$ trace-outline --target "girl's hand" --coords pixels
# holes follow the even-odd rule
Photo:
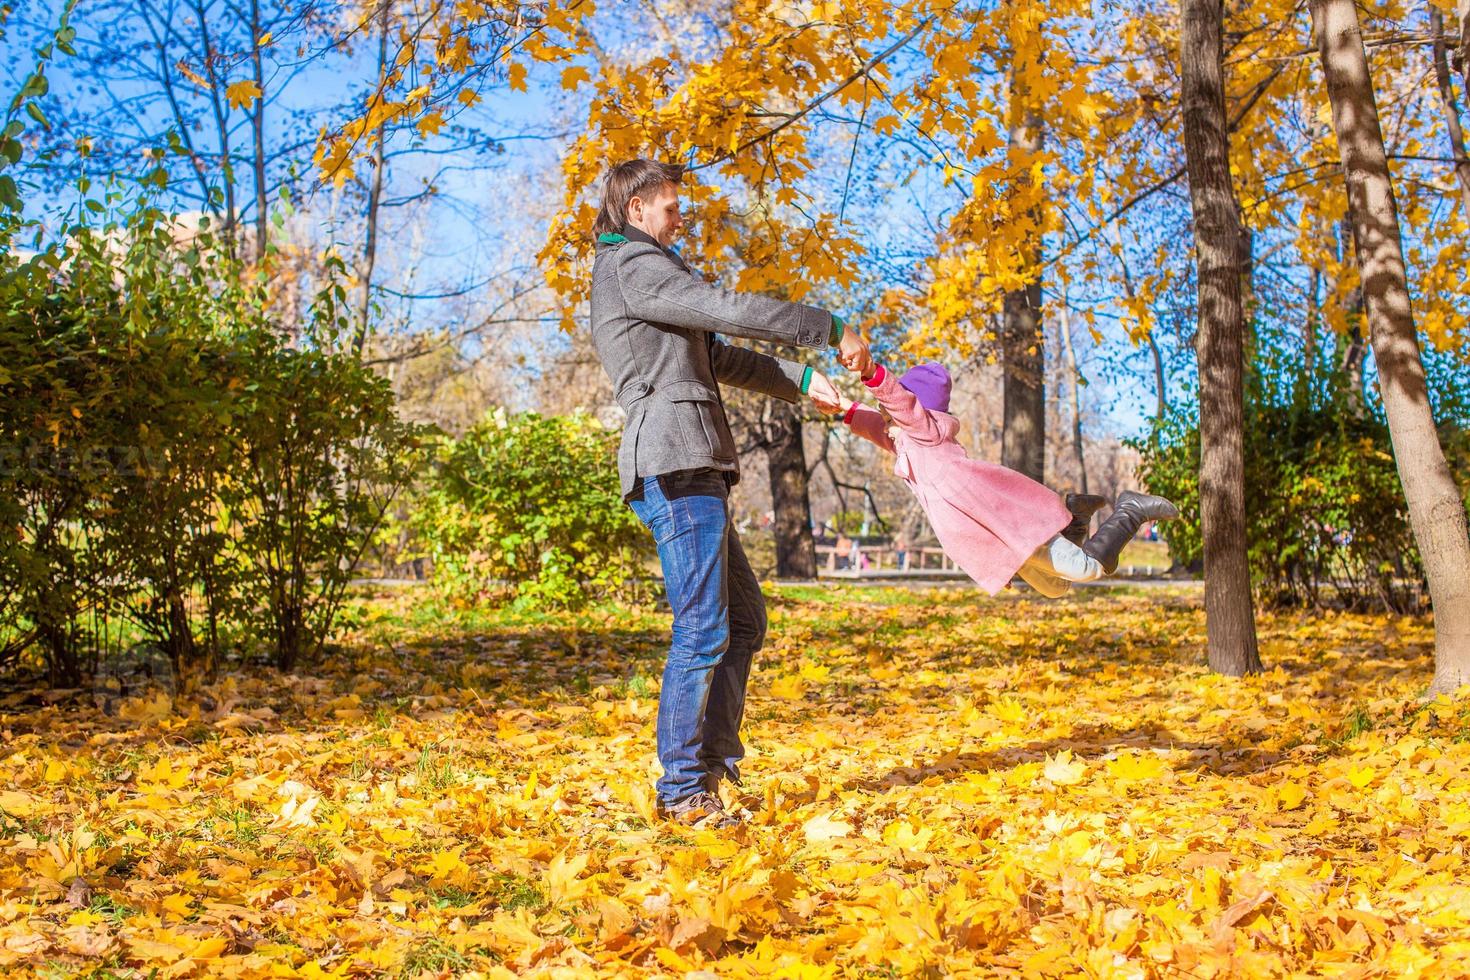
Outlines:
[[[830,380],[820,372],[814,370],[808,389],[808,394],[817,410],[825,414],[836,414],[843,410],[843,397]]]
[[[839,361],[848,369],[862,375],[870,375],[874,367],[874,363],[869,350],[865,347],[849,352],[839,352]]]

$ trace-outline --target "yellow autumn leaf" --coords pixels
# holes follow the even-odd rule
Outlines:
[[[159,690],[147,696],[124,698],[117,708],[118,716],[125,720],[140,723],[156,722],[173,715],[173,700],[165,691]]]
[[[1170,766],[1158,756],[1151,753],[1137,752],[1129,752],[1121,754],[1107,765],[1108,774],[1118,780],[1128,782],[1145,781],[1157,779],[1171,771]]]
[[[1087,765],[1085,761],[1074,757],[1070,750],[1064,750],[1053,756],[1049,756],[1042,770],[1042,775],[1051,782],[1060,786],[1076,785],[1082,782],[1087,772]]]
[[[589,854],[583,853],[568,858],[565,854],[558,854],[551,862],[545,875],[548,897],[555,903],[574,901],[587,892],[589,887],[589,881],[578,879],[588,865]]]
[[[45,812],[49,812],[50,807],[31,795],[17,790],[0,790],[0,810],[12,816],[24,819]]]
[[[1296,782],[1288,782],[1277,788],[1276,792],[1279,808],[1284,811],[1288,811],[1296,809],[1302,805],[1307,795],[1307,791]]]
[[[1028,713],[1026,706],[1010,696],[1003,696],[991,704],[988,709],[990,714],[1001,721],[1009,723],[1016,723],[1024,720]]]
[[[1359,789],[1365,788],[1374,781],[1378,774],[1374,766],[1364,765],[1349,770],[1348,779],[1352,786]]]
[[[278,789],[278,795],[286,798],[278,810],[272,825],[279,827],[310,827],[316,824],[314,813],[321,801],[319,795],[309,787],[295,780],[289,780]]]
[[[179,918],[186,918],[191,914],[193,906],[192,899],[188,895],[177,893],[166,897],[161,901],[164,910]]]
[[[561,87],[566,90],[575,90],[582,82],[589,81],[591,76],[585,66],[575,65],[564,70],[561,75],[560,80]]]
[[[525,65],[519,62],[513,62],[508,68],[508,83],[511,90],[523,92],[527,91],[526,77],[527,73]]]
[[[831,672],[831,666],[822,664],[806,663],[799,668],[799,675],[803,680],[815,683],[819,683],[827,679]]]
[[[247,109],[257,100],[262,97],[262,90],[254,80],[241,80],[226,87],[226,99],[232,107],[239,109]]]
[[[818,843],[850,835],[854,829],[852,825],[838,818],[834,812],[825,812],[812,817],[805,821],[802,826],[802,832],[808,842]]]
[[[435,135],[442,129],[445,124],[441,110],[433,110],[420,118],[416,124],[416,129],[421,136],[428,137]]]
[[[807,686],[800,675],[783,675],[771,684],[769,688],[770,694],[777,698],[792,700],[803,698]]]

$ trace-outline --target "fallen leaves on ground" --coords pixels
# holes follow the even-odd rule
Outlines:
[[[1038,977],[1465,975],[1470,972],[1470,731],[1463,705],[1418,700],[1431,673],[1431,628],[1423,621],[1360,615],[1264,615],[1260,628],[1267,673],[1240,681],[1207,673],[1197,592],[1089,590],[1060,603],[958,591],[839,588],[772,590],[771,633],[751,682],[742,799],[751,820],[734,831],[693,831],[653,820],[653,723],[667,616],[630,612],[520,620],[482,611],[448,614],[417,594],[362,603],[330,666],[310,677],[237,670],[195,698],[163,702],[151,691],[94,706],[21,692],[0,701],[0,972],[10,976],[544,976],[815,977],[999,974]]]

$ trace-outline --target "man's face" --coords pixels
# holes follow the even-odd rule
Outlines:
[[[675,184],[665,183],[649,197],[635,196],[629,203],[628,215],[630,223],[651,236],[663,247],[669,247],[682,227],[679,196]]]

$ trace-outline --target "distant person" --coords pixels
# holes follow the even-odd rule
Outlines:
[[[836,557],[836,569],[844,570],[850,568],[852,563],[853,543],[852,539],[843,534],[839,534],[834,550]]]

